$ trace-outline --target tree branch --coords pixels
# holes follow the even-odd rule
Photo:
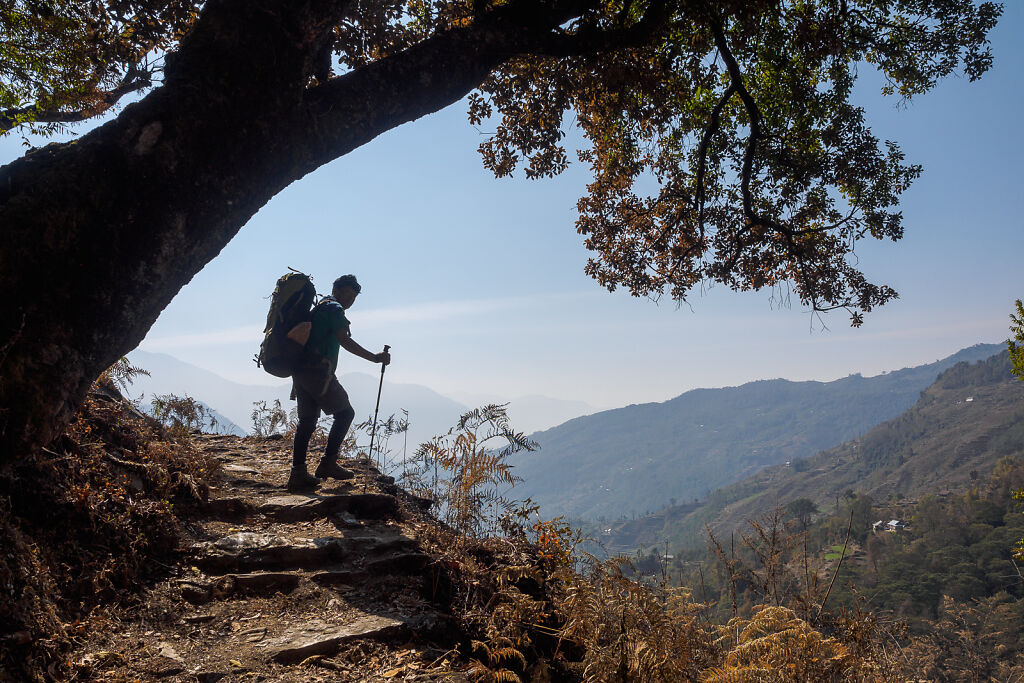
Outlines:
[[[548,42],[551,30],[569,20],[578,7],[574,1],[558,4],[545,13],[539,13],[534,3],[521,0],[491,9],[468,25],[450,28],[402,51],[305,90],[305,106],[296,122],[304,130],[306,151],[313,168],[329,161],[372,139],[384,131],[438,110],[459,100],[480,84],[493,69],[517,54],[534,53]],[[374,102],[373,108],[365,106],[368,101]]]
[[[807,270],[801,250],[795,242],[793,230],[773,220],[761,215],[754,210],[750,184],[753,173],[753,162],[758,143],[763,136],[761,125],[763,119],[756,102],[745,85],[742,73],[725,37],[721,24],[714,20],[710,23],[716,46],[725,63],[732,84],[736,89],[748,113],[750,132],[744,152],[741,174],[741,190],[744,217],[747,223],[735,234],[736,250],[727,262],[726,271],[734,269],[743,249],[742,237],[756,226],[771,228],[782,236],[786,243],[787,251],[797,262],[797,282],[802,281],[807,294],[810,298],[813,310],[832,310],[819,308],[817,295],[806,274]]]
[[[91,105],[77,110],[49,109],[39,109],[37,105],[8,109],[0,112],[0,136],[19,125],[26,123],[74,123],[86,120],[103,113],[111,108],[122,98],[128,94],[142,90],[152,84],[152,76],[150,72],[140,69],[134,64],[127,71],[120,84],[111,90],[100,93],[97,99]],[[26,115],[30,115],[26,121]]]
[[[840,570],[844,559],[851,533],[854,513],[852,506],[851,509],[850,518],[842,551],[838,562],[831,579],[828,587],[815,616],[815,620],[820,619],[821,614],[830,595],[832,588]]]
[[[654,0],[648,7],[639,21],[631,26],[612,29],[601,29],[590,26],[584,26],[574,33],[559,31],[548,35],[544,41],[531,50],[533,54],[551,57],[568,57],[604,51],[620,49],[641,44],[653,34],[662,24],[667,15],[664,0]],[[628,2],[618,16],[619,22],[624,21],[632,2]]]
[[[750,132],[744,154],[741,175],[741,188],[744,214],[750,223],[763,224],[753,209],[753,203],[749,188],[752,171],[753,160],[757,144],[762,135],[761,126],[762,115],[755,101],[746,88],[740,68],[728,45],[722,27],[716,22],[710,22],[716,46],[726,65],[732,85],[738,93],[747,111],[750,122]]]
[[[698,213],[698,227],[702,235],[704,234],[703,223],[704,202],[705,196],[704,180],[706,172],[706,158],[712,137],[718,132],[720,124],[720,117],[725,106],[737,91],[736,85],[732,82],[713,108],[708,125],[705,129],[697,151],[698,165],[695,182],[696,189],[695,196],[695,207]]]
[[[677,256],[673,257],[674,262],[667,274],[659,270],[654,270],[657,274],[669,281],[673,279],[679,268],[702,244],[705,236],[704,221],[704,200],[705,194],[704,181],[706,173],[706,159],[711,140],[720,127],[720,117],[725,106],[737,91],[734,84],[730,84],[713,108],[710,116],[708,125],[704,130],[697,150],[698,166],[695,181],[694,206],[697,213],[696,227],[701,239],[696,240]],[[674,223],[669,223],[663,229],[652,244],[656,247],[665,239],[670,231],[678,226]]]

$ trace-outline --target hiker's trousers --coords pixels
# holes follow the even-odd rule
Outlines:
[[[333,421],[326,443],[323,462],[332,463],[337,461],[341,445],[350,427],[355,415],[347,393],[329,368],[301,369],[293,375],[293,389],[297,404],[298,425],[296,429],[293,456],[293,468],[304,469],[309,442],[316,428],[321,412],[333,416]]]

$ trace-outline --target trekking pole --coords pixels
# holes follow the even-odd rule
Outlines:
[[[379,410],[379,407],[383,381],[386,364],[382,364],[381,374],[373,422],[371,428],[371,440],[367,455],[368,461],[368,465],[372,457],[372,451],[375,438],[375,432]],[[385,354],[389,353],[390,346],[385,344],[384,349]],[[366,482],[364,479],[364,492],[366,488]]]

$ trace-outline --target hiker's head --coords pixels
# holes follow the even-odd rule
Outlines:
[[[339,277],[333,282],[332,295],[346,309],[350,307],[361,290],[359,283],[354,275],[349,274]]]

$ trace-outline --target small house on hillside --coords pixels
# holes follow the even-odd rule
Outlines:
[[[872,532],[877,533],[883,530],[890,532],[895,532],[902,531],[908,527],[907,523],[898,519],[892,519],[887,522],[883,520],[878,520],[872,524]]]

